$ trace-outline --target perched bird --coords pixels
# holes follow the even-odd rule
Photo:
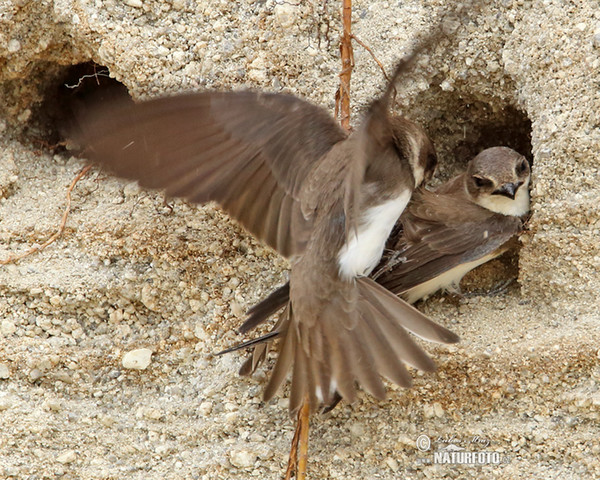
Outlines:
[[[385,242],[416,187],[432,176],[437,162],[433,146],[421,127],[404,118],[387,113],[394,81],[412,60],[410,55],[400,62],[384,94],[371,103],[358,128],[349,136],[324,109],[289,95],[246,92],[207,92],[174,96],[137,103],[112,103],[93,109],[83,118],[73,136],[89,158],[121,177],[138,180],[141,186],[165,190],[168,196],[182,197],[197,203],[216,201],[254,235],[291,260],[289,299],[271,336],[281,338],[281,349],[264,394],[266,400],[272,397],[292,369],[290,412],[297,411],[307,395],[311,408],[332,402],[336,391],[349,402],[355,399],[357,383],[378,399],[386,396],[381,374],[403,387],[411,384],[411,377],[404,364],[432,372],[435,364],[408,334],[407,330],[427,340],[446,343],[458,341],[458,336],[433,321],[367,277],[381,259]]]
[[[476,267],[506,252],[508,241],[522,230],[524,216],[529,212],[529,194],[530,168],[526,158],[508,147],[493,147],[483,151],[470,161],[466,171],[438,187],[435,191],[418,190],[388,240],[384,257],[375,271],[379,273],[376,280],[386,288],[401,295],[410,303],[426,297],[439,290],[456,288],[464,275]]]
[[[467,272],[505,252],[510,239],[522,230],[523,222],[522,217],[529,212],[529,194],[530,168],[526,158],[508,147],[493,147],[483,151],[469,162],[466,172],[456,176],[433,191],[420,189],[415,192],[410,203],[402,214],[386,243],[386,248],[382,259],[371,275],[377,282],[390,291],[400,295],[411,304],[441,289],[455,287]],[[289,284],[284,284],[248,311],[249,317],[240,330],[245,332],[259,325],[286,305],[289,297]],[[251,374],[266,355],[268,346],[259,343],[240,370],[241,375]]]

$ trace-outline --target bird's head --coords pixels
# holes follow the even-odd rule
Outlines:
[[[437,157],[435,149],[432,142],[427,135],[422,127],[415,123],[403,117],[395,116],[390,119],[395,147],[400,157],[405,156],[409,163],[414,180],[416,188],[425,182],[429,181],[435,172],[437,165]]]
[[[529,198],[528,187],[530,179],[530,168],[527,159],[509,147],[494,147],[485,150],[478,154],[469,164],[466,177],[466,188],[475,203],[494,212],[506,215],[521,216],[529,211]]]

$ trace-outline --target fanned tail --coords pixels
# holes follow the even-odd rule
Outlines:
[[[280,352],[264,393],[265,402],[272,398],[292,370],[292,382],[289,407],[291,415],[300,407],[305,395],[309,395],[311,407],[333,404],[339,396],[351,403],[355,400],[357,385],[380,400],[386,396],[382,376],[403,387],[411,387],[412,381],[407,365],[426,372],[434,371],[436,367],[433,361],[411,337],[408,332],[428,341],[443,343],[456,343],[460,338],[449,330],[437,324],[413,307],[391,293],[369,278],[360,278],[351,286],[354,303],[353,308],[348,309],[348,296],[341,293],[334,295],[312,324],[301,318],[296,318],[289,302],[271,333],[260,339],[266,341],[276,336],[281,338]],[[257,345],[252,355],[242,367],[240,373],[250,374],[266,356],[269,342]]]

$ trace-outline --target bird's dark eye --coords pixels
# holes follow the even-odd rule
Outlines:
[[[516,169],[516,173],[519,175],[521,175],[527,171],[528,165],[528,164],[526,160],[522,160],[517,166]]]
[[[480,188],[485,187],[493,186],[493,182],[489,179],[477,176],[472,177],[476,186]]]

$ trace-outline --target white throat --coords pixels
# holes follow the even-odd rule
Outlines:
[[[366,210],[359,221],[357,231],[351,232],[347,241],[338,252],[338,261],[340,276],[345,279],[350,279],[362,276],[367,276],[377,265],[381,257],[387,239],[397,220],[405,208],[411,196],[411,190],[407,189],[397,197],[370,208]]]
[[[530,203],[529,190],[528,192],[529,179],[527,182],[520,186],[514,200],[501,195],[491,195],[478,198],[476,202],[478,204],[484,208],[494,212],[509,216],[520,216],[524,215],[529,211]]]

